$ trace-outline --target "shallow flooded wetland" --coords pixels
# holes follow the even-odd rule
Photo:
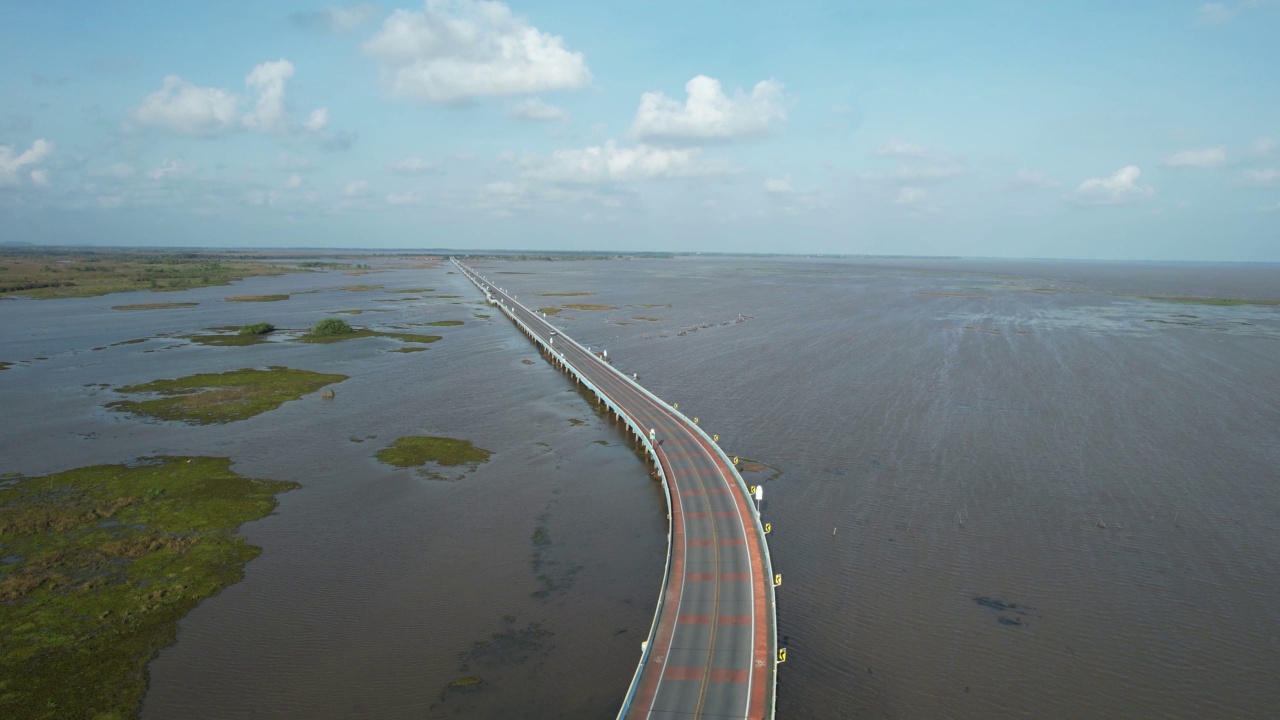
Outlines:
[[[154,304],[154,293],[0,302],[3,460],[0,481],[0,623],[4,655],[0,715],[47,718],[70,706],[147,718],[611,718],[632,678],[662,580],[667,528],[663,492],[620,432],[458,274],[419,257],[309,258],[285,274],[166,293],[174,306],[125,312],[113,308]],[[750,484],[761,484],[778,589],[779,636],[790,652],[779,672],[778,717],[989,717],[1266,718],[1280,701],[1280,315],[1280,268],[1261,266],[931,260],[681,257],[587,262],[477,260],[473,265],[534,305],[589,295],[544,309],[556,325],[716,433]],[[59,695],[53,681],[68,673],[93,680]],[[342,316],[351,332],[316,335],[318,324]],[[265,324],[273,330],[241,336],[240,328]],[[87,693],[98,681],[120,693]]]

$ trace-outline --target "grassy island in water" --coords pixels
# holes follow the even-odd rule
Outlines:
[[[298,487],[293,483],[243,477],[232,471],[228,457],[154,457],[127,464],[86,467],[39,477],[0,476],[0,718],[124,720],[135,716],[147,684],[147,664],[158,651],[174,641],[178,620],[203,600],[242,578],[244,565],[260,552],[235,533],[241,524],[267,516],[276,508],[275,494]]]

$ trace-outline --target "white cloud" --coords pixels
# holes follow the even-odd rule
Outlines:
[[[1226,153],[1224,147],[1212,147],[1203,149],[1180,151],[1164,159],[1163,164],[1169,167],[1185,167],[1204,168],[1222,166],[1226,161]]]
[[[398,173],[408,175],[424,174],[436,171],[440,169],[440,163],[428,162],[416,157],[409,157],[393,164],[392,169]]]
[[[290,20],[297,26],[307,29],[314,29],[337,34],[349,32],[356,29],[374,17],[378,12],[378,8],[374,3],[351,3],[341,7],[331,6],[312,12],[298,12],[290,16]]]
[[[1136,184],[1141,173],[1139,166],[1130,165],[1122,168],[1106,178],[1091,178],[1082,182],[1074,192],[1066,196],[1067,200],[1081,204],[1098,205],[1115,205],[1133,203],[1151,196],[1154,192],[1153,187]]]
[[[628,182],[645,180],[715,175],[730,172],[723,165],[700,162],[700,152],[697,148],[674,149],[657,148],[643,144],[632,147],[620,147],[612,140],[603,145],[579,149],[558,150],[548,157],[527,155],[522,161],[525,177],[553,182],[582,183]]]
[[[13,145],[0,145],[0,186],[19,184],[24,166],[37,165],[55,149],[53,143],[42,138],[34,141],[31,147],[19,154]],[[46,184],[48,180],[48,173],[36,168],[25,171],[30,179],[37,184]]]
[[[419,191],[411,191],[406,193],[398,194],[393,193],[387,195],[385,200],[387,204],[392,206],[421,205],[425,203],[425,199]]]
[[[874,154],[878,156],[902,158],[922,158],[926,157],[926,151],[924,147],[920,145],[911,143],[906,143],[895,140],[890,140],[874,150]]]
[[[181,161],[175,159],[167,158],[157,167],[147,173],[147,177],[153,180],[160,180],[170,176],[178,175],[184,170]]]
[[[362,180],[350,182],[345,188],[343,194],[350,198],[366,196],[369,192],[369,182]]]
[[[294,66],[286,58],[275,61],[264,62],[255,67],[245,79],[246,85],[258,95],[254,109],[243,117],[242,121],[246,128],[274,131],[284,130],[287,119],[287,114],[284,98],[285,85],[295,72]]]
[[[827,207],[827,200],[819,191],[797,188],[792,182],[790,175],[785,175],[780,178],[766,178],[762,185],[764,192],[778,204],[783,212],[792,215],[798,214],[803,211],[811,211]]]
[[[326,128],[329,122],[329,114],[327,108],[319,108],[311,112],[309,117],[304,123],[304,128],[310,132],[321,132]]]
[[[766,178],[763,183],[763,188],[766,193],[777,195],[785,195],[794,194],[796,191],[792,185],[790,176],[787,175],[781,178]]]
[[[290,189],[295,189],[301,187],[303,181],[300,175],[296,173],[292,173],[286,182],[286,187]]]
[[[1280,212],[1280,201],[1267,205],[1261,205],[1257,207],[1258,212],[1270,213],[1275,212]]]
[[[1242,172],[1241,180],[1248,185],[1262,187],[1268,187],[1276,185],[1280,182],[1280,169],[1274,168],[1265,168],[1263,169],[1248,169]]]
[[[1236,13],[1236,10],[1232,8],[1225,3],[1219,2],[1201,4],[1197,12],[1197,24],[1204,25],[1213,25],[1224,24],[1231,21]]]
[[[1012,181],[1013,186],[1018,189],[1055,189],[1060,187],[1060,183],[1053,179],[1043,172],[1038,171],[1020,170],[1014,177]]]
[[[865,173],[858,176],[865,181],[910,185],[941,183],[963,174],[964,168],[954,165],[903,165],[888,173]]]
[[[895,204],[908,205],[918,205],[924,202],[926,198],[926,194],[922,189],[908,186],[900,188],[897,195],[894,200]]]
[[[222,89],[194,86],[174,74],[164,78],[162,89],[146,96],[141,103],[133,112],[134,119],[141,124],[187,135],[204,136],[222,133],[232,129],[235,125],[240,99],[234,94]]]
[[[538,98],[530,98],[507,108],[506,114],[514,119],[538,122],[546,122],[567,119],[568,113],[561,108],[546,103]]]
[[[364,50],[382,62],[385,77],[394,95],[435,103],[451,103],[486,96],[514,95],[583,88],[592,78],[581,53],[566,51],[562,38],[540,31],[512,13],[505,3],[473,0],[427,0],[422,11],[398,10],[385,20],[379,33],[364,45]]]
[[[1268,157],[1274,153],[1280,145],[1275,139],[1268,137],[1264,137],[1255,142],[1251,148],[1252,153],[1260,157]]]
[[[787,118],[783,104],[783,84],[773,79],[758,82],[748,95],[739,88],[731,99],[722,90],[718,80],[699,74],[685,85],[687,99],[683,104],[658,92],[644,92],[631,129],[632,134],[640,139],[686,141],[732,140],[766,135]]]
[[[1233,4],[1222,2],[1214,2],[1202,4],[1197,10],[1196,25],[1221,25],[1231,22],[1243,11],[1250,8],[1263,7],[1280,7],[1280,3],[1275,0],[1242,0]]]

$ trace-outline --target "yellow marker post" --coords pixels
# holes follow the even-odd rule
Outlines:
[[[739,464],[739,457],[734,455],[733,460],[733,464],[735,465]]]
[[[694,424],[698,424],[699,423],[699,419],[696,415],[693,419]]]
[[[787,648],[783,647],[778,649],[777,658],[777,663],[783,663],[786,661],[787,653]]]
[[[782,575],[779,573],[774,575],[774,586],[777,587],[782,584]]]
[[[713,434],[713,442],[718,442],[719,437],[718,434]]]
[[[752,485],[753,486],[749,486],[749,494],[754,495],[756,490],[756,486]]]
[[[771,524],[769,523],[765,523],[763,527],[763,530],[765,534],[769,534],[771,531]]]
[[[678,409],[679,405],[679,403],[677,402],[672,404],[674,409]]]

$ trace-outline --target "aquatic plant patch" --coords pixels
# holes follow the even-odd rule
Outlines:
[[[199,303],[191,302],[173,302],[169,303],[148,303],[112,306],[112,310],[140,310],[163,309],[190,307],[195,307]]]
[[[491,455],[491,451],[476,447],[470,441],[444,437],[422,436],[407,436],[396,439],[391,445],[377,453],[376,458],[383,463],[403,468],[422,466],[429,462],[444,466],[476,465],[487,461]]]
[[[618,309],[617,307],[613,306],[598,304],[584,304],[570,303],[563,306],[566,309],[570,309],[587,311],[614,310]]]
[[[123,400],[110,403],[106,407],[136,416],[198,424],[226,423],[245,419],[277,408],[284,403],[346,379],[346,375],[320,373],[271,365],[266,369],[247,368],[220,373],[208,373],[117,388],[116,392],[128,394],[148,394],[161,396],[152,399],[138,400]]]
[[[244,565],[261,551],[234,534],[242,523],[268,516],[276,506],[275,494],[298,487],[293,483],[243,477],[230,470],[230,459],[222,457],[155,457],[128,464],[85,467],[40,477],[6,477],[0,500],[0,634],[0,718],[126,718],[135,716],[147,684],[147,663],[162,648],[173,642],[178,620],[203,600],[242,578]]]
[[[290,299],[290,294],[270,294],[268,295],[256,295],[234,296],[223,298],[228,302],[276,302]]]

